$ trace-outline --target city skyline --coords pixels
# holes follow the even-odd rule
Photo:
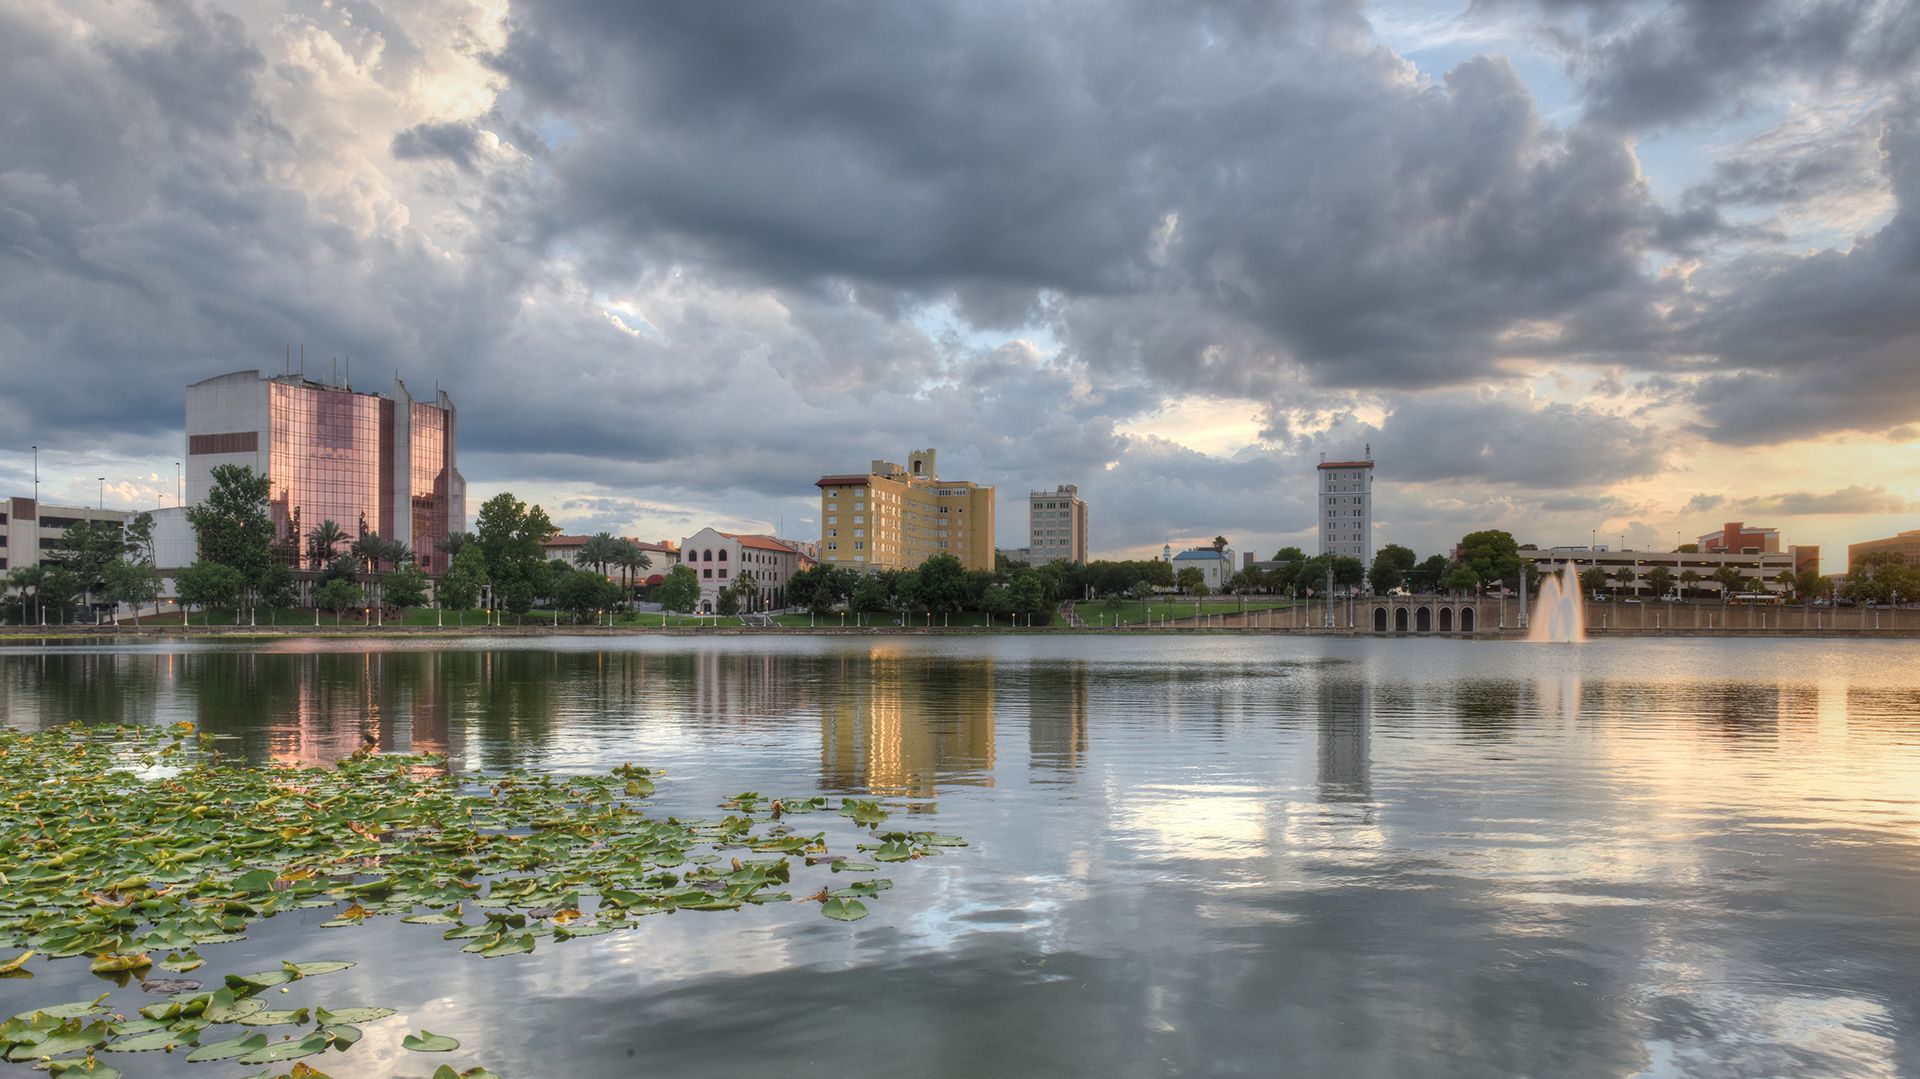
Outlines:
[[[0,186],[0,337],[3,494],[30,495],[32,443],[49,503],[125,506],[172,504],[186,384],[305,351],[309,370],[352,355],[367,386],[440,384],[459,400],[470,506],[503,489],[546,506],[568,531],[678,537],[698,527],[816,535],[818,474],[913,445],[940,445],[944,470],[1000,489],[998,546],[1022,543],[1022,491],[1071,482],[1094,507],[1090,556],[1145,555],[1226,535],[1243,552],[1316,546],[1314,464],[1372,449],[1380,461],[1372,541],[1443,552],[1467,529],[1499,526],[1541,546],[1586,541],[1663,550],[1739,518],[1824,550],[1836,571],[1848,545],[1919,525],[1920,94],[1911,72],[1920,36],[1903,5],[1757,3],[1726,11],[1620,2],[1331,5],[1258,14],[1145,6],[1118,20],[1062,8],[1019,21],[1010,5],[905,13],[597,10],[587,3],[123,6],[35,1],[0,11],[0,29],[31,60],[0,70],[0,91],[20,105]]]

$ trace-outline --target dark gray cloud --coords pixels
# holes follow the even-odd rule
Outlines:
[[[696,515],[804,518],[818,473],[937,444],[947,472],[1003,486],[1003,542],[1017,542],[1020,492],[1075,481],[1094,500],[1096,546],[1131,550],[1181,536],[1309,536],[1313,457],[1369,441],[1402,491],[1382,515],[1399,537],[1437,549],[1476,515],[1583,531],[1589,518],[1636,512],[1596,488],[1659,473],[1672,440],[1651,406],[1692,411],[1711,438],[1756,445],[1843,429],[1888,432],[1920,422],[1912,101],[1891,93],[1838,124],[1730,141],[1685,197],[1664,206],[1641,174],[1613,48],[1690,14],[1625,3],[1550,4],[1594,117],[1550,123],[1513,66],[1496,55],[1422,72],[1372,38],[1359,3],[872,6],[660,5],[521,0],[501,36],[476,9],[443,0],[238,5],[171,1],[106,9],[0,6],[0,146],[0,426],[51,447],[67,473],[87,446],[171,469],[184,384],[228,369],[280,369],[287,344],[307,343],[309,371],[350,353],[363,388],[402,373],[417,392],[442,383],[459,403],[470,479],[557,491],[581,526]],[[1906,16],[1891,5],[1866,4],[1839,46],[1763,54],[1798,87],[1893,85]],[[1227,459],[1141,433],[1141,418],[1196,395],[1264,409],[1264,442]],[[1721,115],[1766,89],[1722,50],[1703,56],[1711,107],[1674,90],[1677,118]],[[1797,243],[1795,217],[1876,200],[1893,211],[1844,248]],[[1603,401],[1557,402],[1506,387],[1546,362],[1601,368]],[[1749,43],[1814,17],[1764,3],[1732,26]]]
[[[1714,510],[1725,504],[1728,500],[1724,495],[1703,493],[1692,496],[1684,506],[1684,511],[1688,513],[1702,513]]]

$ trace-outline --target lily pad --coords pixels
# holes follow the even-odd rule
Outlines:
[[[139,1052],[165,1049],[184,1043],[182,1036],[171,1029],[162,1029],[120,1038],[108,1043],[103,1047],[103,1051],[112,1052]]]
[[[238,1058],[240,1064],[275,1063],[313,1055],[323,1052],[332,1045],[332,1039],[323,1032],[316,1031],[300,1039],[273,1043],[263,1048],[248,1053]]]
[[[417,1034],[409,1034],[402,1038],[402,1048],[418,1052],[446,1052],[458,1048],[460,1043],[455,1039],[447,1036],[433,1034],[423,1029]]]
[[[264,1033],[254,1033],[235,1038],[202,1044],[187,1055],[188,1062],[199,1062],[231,1059],[266,1047],[270,1041]]]
[[[863,903],[856,899],[846,898],[830,898],[822,903],[822,913],[829,918],[842,921],[857,921],[867,916],[869,912]]]

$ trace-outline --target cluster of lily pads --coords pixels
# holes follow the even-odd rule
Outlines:
[[[855,921],[891,882],[875,876],[881,865],[923,858],[963,840],[925,831],[881,831],[891,812],[876,801],[844,799],[837,811],[860,829],[855,859],[828,851],[825,832],[796,829],[792,821],[832,809],[825,797],[776,799],[748,791],[727,800],[714,820],[654,817],[646,810],[657,772],[628,764],[594,777],[511,772],[460,777],[433,756],[362,755],[325,769],[230,765],[185,723],[167,729],[65,727],[33,734],[0,730],[0,948],[24,950],[0,961],[0,976],[30,976],[30,961],[87,957],[94,973],[172,992],[130,1016],[112,1012],[103,997],[21,1013],[0,1024],[0,1055],[11,1061],[38,1061],[54,1075],[116,1077],[101,1053],[186,1050],[186,1060],[274,1065],[349,1047],[361,1037],[358,1025],[393,1013],[378,1007],[271,1009],[260,992],[351,965],[339,962],[285,964],[281,970],[228,975],[217,990],[152,973],[186,974],[204,965],[201,946],[239,940],[255,921],[291,910],[335,908],[321,926],[346,929],[378,916],[443,927],[442,936],[483,959],[532,952],[540,940],[558,942],[628,929],[645,915],[790,902],[794,861],[856,875],[853,883],[808,894],[827,918]],[[449,1049],[451,1040],[421,1032],[402,1042],[418,1052]],[[279,1039],[231,1028],[309,1028]],[[443,1067],[434,1079],[488,1075]],[[304,1061],[287,1075],[319,1077]]]

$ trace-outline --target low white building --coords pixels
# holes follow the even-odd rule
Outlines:
[[[757,589],[757,601],[753,606],[757,611],[785,607],[785,589],[789,580],[800,568],[802,555],[794,548],[771,537],[761,535],[725,533],[708,527],[684,539],[680,547],[680,561],[694,571],[701,588],[699,609],[703,614],[717,611],[719,591],[730,587],[745,573],[751,573]]]
[[[1218,549],[1210,546],[1190,549],[1173,555],[1171,560],[1176,580],[1183,569],[1196,568],[1201,571],[1203,581],[1211,592],[1221,592],[1233,574],[1231,547]]]

